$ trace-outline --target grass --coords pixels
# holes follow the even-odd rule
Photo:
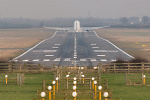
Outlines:
[[[25,82],[23,86],[9,85],[9,82],[7,86],[5,85],[0,85],[0,100],[9,100],[11,97],[11,100],[37,100],[37,90],[41,90],[42,88],[42,81],[45,80],[52,80],[53,78],[53,74],[51,73],[45,73],[41,74],[25,74]],[[149,100],[150,98],[149,93],[150,95],[150,87],[148,86],[131,86],[125,85],[125,75],[123,74],[101,74],[102,81],[104,81],[106,78],[108,81],[108,88],[111,89],[112,93],[112,98],[116,100]]]

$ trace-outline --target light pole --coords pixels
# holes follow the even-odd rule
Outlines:
[[[8,75],[5,75],[6,80],[6,84],[7,86],[7,81]]]
[[[41,94],[42,100],[44,100],[44,98],[46,95],[46,93],[45,92],[41,92]]]
[[[58,79],[60,78],[56,77],[56,89],[58,92]]]
[[[53,88],[53,99],[55,99],[55,83],[57,82],[53,81],[52,80]]]
[[[76,100],[77,92],[72,92],[72,96],[75,98],[72,100]]]
[[[67,91],[68,89],[68,79],[69,75],[66,75],[67,81]]]
[[[73,90],[76,92],[77,87],[75,86],[73,86]]]
[[[101,94],[102,86],[98,86],[99,92],[99,100],[101,100]]]
[[[92,77],[92,88],[94,91],[94,77]]]
[[[105,100],[107,100],[108,94],[108,92],[104,92],[104,94]]]
[[[96,83],[97,85],[97,81],[94,81],[95,89],[95,100],[97,98],[96,94],[97,88]]]
[[[48,86],[49,94],[49,100],[51,100],[51,92],[52,86]]]
[[[145,85],[145,81],[146,75],[143,75],[143,85]]]
[[[81,76],[83,80],[83,85],[84,83],[84,77],[86,76],[82,75]]]

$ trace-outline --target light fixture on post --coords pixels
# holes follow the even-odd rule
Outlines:
[[[97,81],[95,79],[94,83],[95,87],[95,100],[97,98],[96,94],[97,88],[96,83],[97,85]]]
[[[68,89],[68,79],[69,75],[66,75],[67,81],[67,91]]]
[[[96,78],[92,77],[92,88],[94,91],[94,79]]]
[[[77,92],[72,92],[72,96],[75,98],[72,100],[76,100]]]
[[[41,94],[40,94],[42,98],[42,100],[44,100],[44,98],[46,95],[46,93],[45,92],[41,92]]]
[[[53,99],[55,99],[55,83],[57,82],[53,81],[52,80],[53,88]]]
[[[56,89],[58,92],[58,79],[60,78],[56,77]]]
[[[101,94],[102,86],[98,86],[99,94],[99,100],[101,100]]]
[[[107,100],[108,94],[109,96],[108,92],[104,92],[104,94],[105,100]]]
[[[49,94],[49,100],[51,100],[51,92],[52,86],[48,86]]]
[[[6,84],[7,86],[7,81],[8,75],[5,75],[6,80]]]

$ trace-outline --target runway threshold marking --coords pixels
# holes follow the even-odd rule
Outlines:
[[[51,60],[50,59],[45,59],[42,61],[46,62]]]
[[[65,58],[64,61],[70,61],[72,59],[70,58]]]
[[[86,61],[86,59],[80,59],[80,61]]]
[[[103,60],[103,62],[108,60],[105,59],[101,59],[102,62]]]
[[[95,49],[100,47],[91,47],[94,49]]]
[[[96,55],[99,57],[105,57],[105,55]]]
[[[61,59],[62,58],[58,58],[54,59],[54,61],[60,61]]]
[[[34,59],[33,62],[38,62],[40,60],[38,59]]]
[[[56,49],[60,47],[51,47]]]
[[[48,57],[53,57],[55,55],[44,55]]]
[[[30,60],[23,60],[23,62],[28,62]]]

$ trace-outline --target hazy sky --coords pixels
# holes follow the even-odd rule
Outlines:
[[[11,17],[15,18],[17,17],[30,18],[44,18],[49,19],[57,17],[89,17],[108,18],[112,18],[127,17],[136,16],[141,17],[145,15],[150,16],[150,0],[0,0],[0,14],[1,18],[7,17]]]

